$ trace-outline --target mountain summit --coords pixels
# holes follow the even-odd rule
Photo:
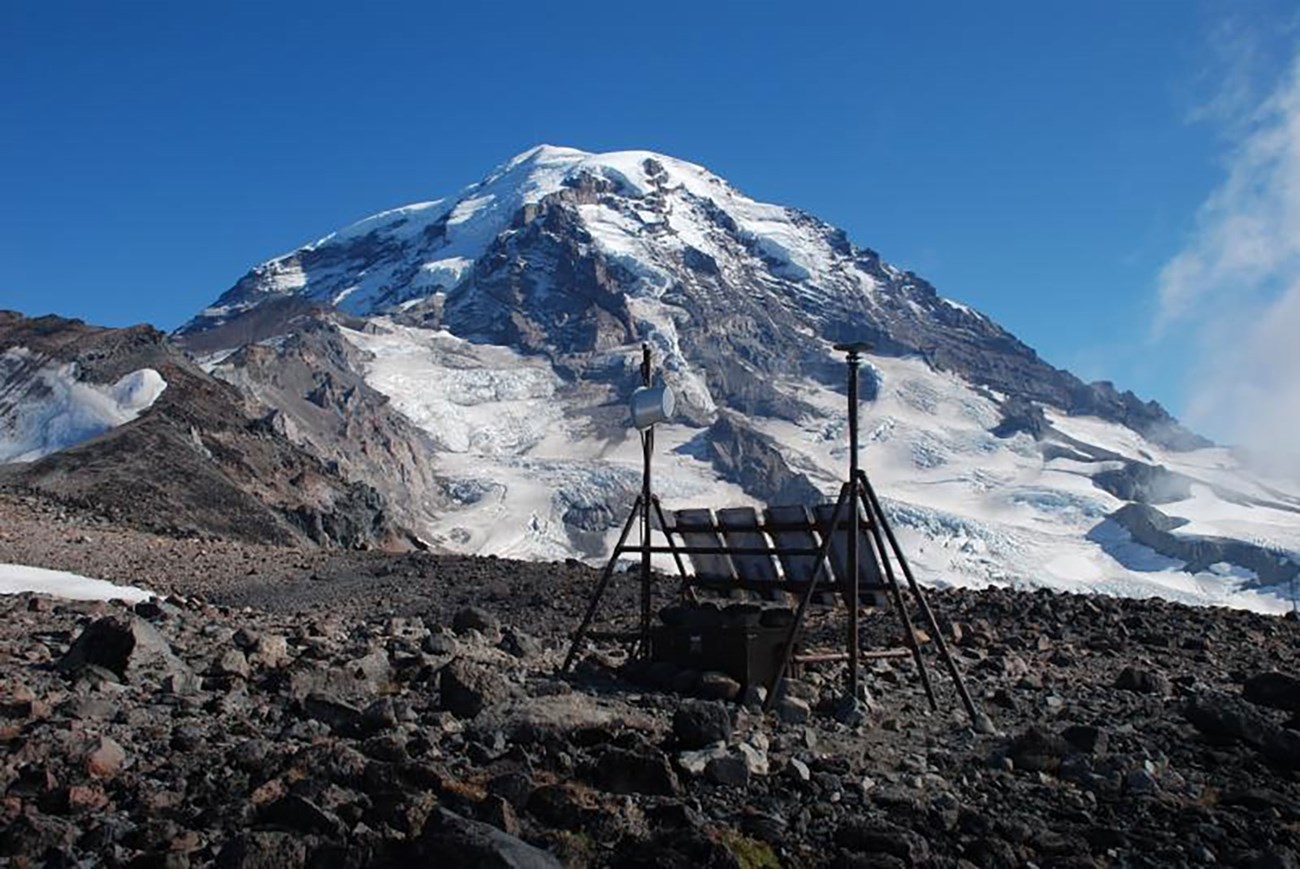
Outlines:
[[[605,554],[636,492],[640,464],[623,403],[637,380],[640,342],[651,342],[661,375],[680,396],[676,422],[660,427],[657,488],[670,507],[812,501],[834,492],[845,466],[843,363],[830,349],[839,340],[870,340],[863,412],[867,419],[864,458],[922,572],[931,582],[1036,584],[1226,600],[1241,589],[1277,585],[1296,573],[1286,545],[1300,528],[1300,495],[1250,478],[1230,453],[1185,430],[1157,404],[1054,368],[996,323],[848,239],[844,232],[794,208],[756,202],[701,166],[644,150],[597,154],[543,145],[524,152],[456,195],[382,212],[254,268],[176,335],[209,369],[272,408],[272,425],[346,475],[384,492],[395,514],[434,547],[538,558]]]
[[[676,370],[693,361],[741,380],[749,403],[768,399],[767,378],[804,370],[810,334],[833,341],[865,338],[890,355],[913,353],[989,388],[1078,413],[1095,413],[1174,446],[1204,446],[1157,406],[1101,383],[1089,385],[1048,365],[1012,335],[965,305],[940,297],[924,279],[884,263],[874,251],[853,245],[842,231],[796,209],[753,201],[699,165],[644,150],[598,154],[544,145],[523,152],[459,194],[383,212],[257,267],[179,331],[198,347],[229,342],[221,328],[233,324],[248,338],[279,327],[275,322],[248,330],[268,309],[298,311],[303,302],[324,305],[357,316],[392,315],[480,342],[498,343],[528,352],[590,352],[649,338]],[[680,383],[691,407],[707,415],[714,411],[702,383]]]

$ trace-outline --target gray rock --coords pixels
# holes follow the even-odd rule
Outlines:
[[[221,848],[216,860],[219,869],[281,869],[306,865],[309,841],[299,834],[275,831],[258,830],[239,834]]]
[[[212,669],[214,673],[221,675],[236,676],[246,680],[251,674],[249,663],[243,652],[236,649],[228,649],[214,663]]]
[[[1158,794],[1161,789],[1159,781],[1152,772],[1143,767],[1139,767],[1129,772],[1124,778],[1124,789],[1126,793],[1145,796]]]
[[[524,659],[536,656],[542,652],[542,646],[540,642],[530,635],[512,628],[508,628],[503,631],[502,641],[498,644],[502,650],[515,657]]]
[[[1258,674],[1247,679],[1243,686],[1243,696],[1252,703],[1271,708],[1300,713],[1300,679],[1284,673],[1274,671]]]
[[[350,732],[356,730],[362,719],[363,712],[356,707],[331,696],[314,692],[303,700],[303,710],[311,719],[322,722],[333,730],[341,732]]]
[[[704,774],[709,762],[717,758],[728,756],[728,751],[724,744],[720,742],[704,748],[680,752],[677,756],[677,763],[684,772],[696,776]]]
[[[1166,696],[1171,692],[1171,685],[1167,677],[1162,674],[1148,670],[1130,666],[1124,668],[1116,680],[1115,687],[1122,690],[1132,691],[1138,693]]]
[[[707,779],[715,784],[724,786],[744,788],[748,786],[750,778],[750,770],[746,760],[742,757],[734,755],[724,755],[711,759],[706,765],[704,774]]]
[[[807,702],[797,697],[787,695],[778,699],[775,706],[775,712],[779,720],[787,724],[798,725],[808,722],[811,716],[811,708]]]
[[[808,765],[798,758],[792,757],[788,759],[786,767],[787,773],[794,780],[805,783],[811,781],[811,771]]]
[[[1105,730],[1095,726],[1087,725],[1072,725],[1063,730],[1061,736],[1079,751],[1088,754],[1103,754],[1108,750],[1109,738]]]
[[[499,628],[499,623],[495,616],[480,607],[471,606],[462,609],[455,613],[452,622],[452,629],[459,635],[463,635],[473,630],[486,635]]]
[[[553,855],[491,825],[467,819],[445,809],[438,809],[430,818],[416,843],[415,855],[418,859],[444,866],[484,867],[484,869],[562,869],[562,863]]]
[[[716,671],[706,671],[701,675],[696,692],[701,697],[708,700],[732,701],[740,695],[742,686],[738,681],[724,673]]]
[[[336,837],[342,836],[347,831],[337,816],[324,810],[312,801],[294,794],[290,794],[266,806],[258,815],[258,819],[261,824],[297,832]]]
[[[610,748],[603,752],[597,760],[592,773],[592,781],[598,787],[608,792],[622,794],[643,794],[663,796],[674,796],[681,793],[681,786],[665,755],[658,750],[634,751],[618,748]]]
[[[767,752],[763,749],[747,743],[741,743],[736,746],[738,754],[744,761],[751,775],[765,776],[770,772],[770,765]]]
[[[175,655],[167,641],[152,624],[138,617],[121,618],[109,616],[91,623],[77,638],[67,652],[57,663],[57,668],[63,672],[76,673],[93,666],[100,667],[129,682],[188,671],[188,667]]]
[[[509,695],[498,674],[479,665],[458,658],[446,665],[440,672],[440,694],[443,707],[461,719],[472,719],[486,707],[503,701]]]

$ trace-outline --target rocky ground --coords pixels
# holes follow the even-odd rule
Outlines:
[[[584,566],[265,547],[144,535],[11,497],[0,501],[0,560],[67,569],[153,588],[168,596],[139,605],[64,602],[28,595],[0,598],[0,865],[456,866],[990,866],[1295,865],[1300,834],[1300,623],[1242,612],[1190,609],[1160,602],[993,590],[929,594],[966,679],[997,732],[972,730],[928,643],[941,711],[930,712],[909,658],[872,660],[865,672],[873,703],[864,721],[836,714],[841,664],[808,668],[767,715],[726,678],[658,672],[633,679],[615,646],[597,646],[567,678],[554,674],[595,574]],[[876,644],[898,639],[896,623],[884,616],[866,617]],[[613,612],[633,611],[625,590],[609,601]]]

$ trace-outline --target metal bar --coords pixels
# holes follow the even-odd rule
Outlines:
[[[676,553],[684,555],[695,554],[758,555],[769,555],[774,557],[783,554],[810,556],[818,553],[820,548],[803,548],[779,549],[771,547],[740,547],[693,545],[653,545],[648,548],[650,552],[656,554],[665,554]],[[641,552],[644,547],[637,545],[626,546],[624,551]]]
[[[650,546],[652,529],[652,513],[649,507],[651,500],[651,460],[653,445],[653,426],[649,426],[642,434],[644,461],[643,491],[641,496],[642,508],[642,536],[643,540],[641,564],[641,604],[640,625],[641,635],[640,656],[649,658],[652,600],[652,582]],[[648,359],[649,350],[647,345],[646,354]]]
[[[685,565],[681,556],[681,551],[673,539],[674,528],[670,526],[658,497],[652,495],[652,500],[667,546],[673,557],[682,581],[679,586],[678,594],[693,603],[697,602],[698,598],[689,580]],[[658,551],[661,547],[651,548],[652,553]]]
[[[793,660],[798,663],[822,663],[846,660],[848,656],[847,652],[798,653]],[[907,657],[911,654],[909,649],[902,648],[882,650],[864,650],[860,651],[861,658],[867,660]]]
[[[796,639],[804,618],[809,603],[816,588],[818,579],[824,572],[831,572],[828,558],[832,537],[828,535],[823,542],[817,561],[817,567],[809,581],[788,631],[781,664],[768,687],[768,695],[764,704],[764,711],[770,711],[773,707],[778,689],[788,670],[793,657]],[[849,495],[851,484],[847,482],[842,486],[832,519],[837,518]]]
[[[905,643],[910,650],[917,666],[923,687],[932,710],[937,711],[938,706],[933,687],[914,630],[901,589],[881,537],[880,526],[884,517],[874,514],[865,484],[865,474],[861,474],[861,479],[855,481],[854,487],[869,518],[868,527],[875,547],[884,570],[905,635]]]
[[[681,551],[673,542],[672,537],[669,531],[664,512],[660,501],[658,497],[652,495],[651,501],[657,514],[667,542],[667,547],[671,552],[673,556],[680,575],[684,576],[688,575],[683,561],[681,557]]]
[[[891,528],[886,521],[878,499],[864,473],[862,483],[893,549],[897,555],[900,565],[912,591],[919,604],[930,627],[939,652],[945,662],[967,712],[977,729],[988,725],[987,719],[977,710],[930,607],[926,599],[914,577]]]
[[[643,657],[648,658],[650,645],[652,593],[651,554],[649,550],[652,531],[652,513],[650,507],[652,500],[651,466],[653,450],[654,428],[653,423],[641,433],[643,455],[643,479],[640,500],[642,507],[641,610],[640,623],[641,637],[639,653]],[[652,371],[650,346],[647,341],[643,346],[643,357],[641,369],[642,387],[650,388]]]
[[[849,663],[848,674],[849,695],[856,702],[859,698],[860,672],[859,651],[860,639],[859,588],[859,509],[856,497],[850,500],[850,520],[848,558],[848,568],[850,579],[850,590],[848,639]],[[847,354],[848,373],[849,377],[848,388],[850,446],[850,472],[849,479],[856,490],[859,468],[859,443],[858,418],[859,388],[858,373],[860,357],[856,349],[851,347]]]
[[[570,671],[579,647],[584,641],[601,599],[612,576],[618,556],[642,508],[640,497],[638,497],[622,530],[621,535],[593,593],[583,620],[571,640],[570,648],[559,672],[564,674]]]

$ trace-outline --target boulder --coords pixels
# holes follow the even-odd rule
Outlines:
[[[1138,693],[1165,696],[1169,694],[1171,689],[1171,684],[1167,677],[1160,673],[1135,667],[1129,666],[1122,670],[1115,683],[1116,688]]]
[[[1043,727],[1035,725],[1030,727],[1012,741],[1007,751],[1007,755],[1014,763],[1016,769],[1034,772],[1055,772],[1060,768],[1062,759],[1073,752],[1072,745],[1066,739]]]
[[[673,732],[679,747],[687,750],[703,748],[717,742],[726,742],[730,740],[732,732],[732,725],[730,715],[726,707],[719,702],[701,701],[695,701],[682,704],[675,712],[673,718]]]
[[[440,672],[440,690],[442,707],[462,719],[471,719],[478,715],[485,707],[499,703],[506,699],[508,693],[498,674],[482,666],[458,658],[447,664]]]
[[[141,618],[108,616],[97,620],[87,626],[57,663],[56,668],[64,673],[78,674],[92,667],[100,667],[127,681],[136,682],[152,679],[159,679],[170,674],[190,672],[188,668],[174,653],[166,640],[153,625]]]
[[[463,635],[473,630],[486,635],[499,628],[499,622],[493,615],[480,607],[470,606],[460,610],[453,615],[452,628],[456,634]]]
[[[724,673],[716,671],[706,671],[701,676],[696,690],[699,696],[708,700],[732,701],[740,695],[742,688],[741,683]]]
[[[451,867],[482,867],[486,869],[561,869],[562,864],[555,856],[491,825],[467,819],[445,809],[440,809],[431,815],[414,848],[416,860],[426,861],[431,865]]]
[[[609,748],[599,756],[592,771],[591,780],[596,786],[608,792],[620,794],[640,794],[662,796],[675,796],[681,793],[681,786],[676,775],[663,752],[653,749],[635,751],[619,748]]]
[[[1277,671],[1258,674],[1247,679],[1243,687],[1243,696],[1252,703],[1271,708],[1300,713],[1300,679]]]
[[[706,765],[704,773],[706,778],[715,784],[724,786],[744,788],[748,786],[751,774],[750,769],[744,757],[729,754],[712,758]]]
[[[853,818],[840,825],[834,835],[834,842],[847,851],[872,855],[889,855],[909,865],[924,865],[930,858],[929,846],[924,838],[909,830],[884,820]]]

